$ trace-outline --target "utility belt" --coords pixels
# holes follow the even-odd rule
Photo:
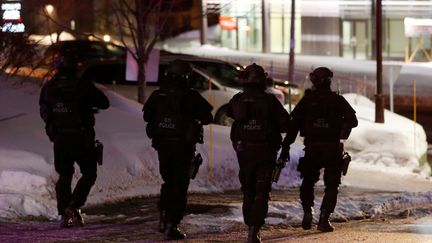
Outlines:
[[[152,146],[157,150],[162,149],[167,147],[167,145],[174,144],[179,145],[190,144],[191,146],[194,144],[188,143],[186,142],[184,138],[176,137],[156,137],[152,139]]]
[[[269,145],[268,141],[261,141],[247,142],[239,140],[237,141],[233,141],[233,146],[236,152],[239,152],[245,150],[246,148],[255,147],[269,147]]]
[[[176,137],[159,137],[155,138],[156,141],[161,142],[184,142],[185,140],[184,138]]]
[[[79,127],[81,128],[56,128],[56,132],[59,133],[63,134],[67,134],[80,133],[85,131],[86,129],[83,127]]]
[[[84,125],[73,127],[61,127],[53,125],[52,126],[52,127],[55,133],[64,134],[80,133],[92,130],[93,128],[93,126]]]

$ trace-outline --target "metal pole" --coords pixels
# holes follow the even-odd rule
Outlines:
[[[270,51],[270,46],[269,35],[270,37],[269,28],[269,15],[268,0],[262,0],[262,12],[261,10],[262,16],[262,51],[265,53],[269,53]]]
[[[208,26],[207,19],[207,1],[205,0],[201,0],[201,8],[200,17],[200,44],[202,45],[206,44],[207,40],[207,30]]]
[[[416,132],[417,114],[417,106],[416,91],[417,87],[416,86],[416,82],[414,79],[413,84],[413,111],[414,129],[414,137],[413,135],[414,141],[414,149],[416,149]]]
[[[290,44],[289,61],[288,76],[288,80],[289,82],[293,82],[294,80],[294,70],[295,64],[294,66],[295,58],[295,0],[291,0],[291,18],[290,37]]]
[[[375,10],[377,0],[371,0],[371,25],[372,33],[371,42],[371,46],[372,50],[371,57],[372,61],[375,57],[376,58],[376,21],[375,22],[376,16],[376,8]]]
[[[382,92],[383,88],[382,81],[382,7],[381,0],[376,0],[376,68],[377,88],[375,98],[376,109],[375,118],[375,123],[384,123],[384,101]]]
[[[394,84],[393,71],[393,66],[390,66],[389,69],[390,69],[389,74],[389,93],[390,109],[393,113],[394,111],[394,87],[393,82]]]

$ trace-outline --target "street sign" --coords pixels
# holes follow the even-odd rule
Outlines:
[[[383,80],[384,82],[388,82],[389,86],[389,95],[390,105],[390,109],[393,113],[394,109],[394,84],[399,76],[402,66],[401,64],[396,64],[386,63],[388,64],[383,64],[383,73],[382,71],[383,76]]]

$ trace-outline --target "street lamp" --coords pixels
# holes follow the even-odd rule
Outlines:
[[[110,35],[105,34],[103,37],[103,39],[105,42],[109,42],[111,39]]]
[[[50,4],[46,4],[44,8],[47,14],[50,15],[54,12],[54,6]]]

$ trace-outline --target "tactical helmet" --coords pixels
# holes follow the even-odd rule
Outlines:
[[[177,59],[171,62],[170,62],[165,73],[166,78],[170,79],[174,81],[179,79],[184,80],[188,80],[192,72],[192,69],[190,65],[187,61]]]
[[[315,87],[316,88],[322,88],[329,87],[331,82],[331,78],[333,77],[333,72],[329,69],[325,67],[319,67],[315,69],[309,74],[309,78]]]
[[[59,76],[63,76],[72,77],[76,75],[77,67],[77,62],[71,57],[67,58],[58,53],[57,52],[54,56],[52,64],[53,67],[56,71],[56,75]]]
[[[242,71],[240,75],[240,79],[244,85],[253,84],[257,84],[265,86],[267,77],[267,73],[265,72],[263,68],[255,63],[252,64],[247,66],[244,71]]]

